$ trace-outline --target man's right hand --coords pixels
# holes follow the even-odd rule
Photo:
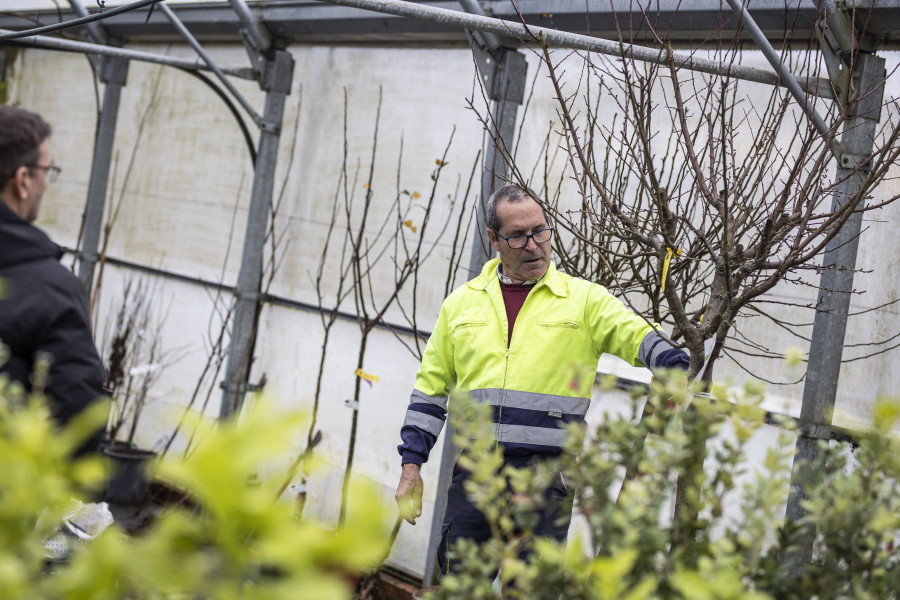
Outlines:
[[[400,480],[396,491],[395,496],[400,512],[400,516],[411,524],[415,525],[417,517],[421,516],[422,510],[423,481],[420,475],[420,466],[412,463],[403,464]]]

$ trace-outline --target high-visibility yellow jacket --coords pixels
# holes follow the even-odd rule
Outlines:
[[[445,301],[424,353],[401,434],[404,443],[398,448],[405,462],[424,463],[445,421],[449,393],[453,387],[492,407],[494,436],[507,454],[558,453],[565,441],[564,423],[583,420],[589,406],[599,357],[603,353],[614,354],[635,366],[659,364],[654,359],[666,353],[670,363],[674,351],[686,365],[686,355],[668,344],[654,332],[653,327],[599,285],[558,272],[552,262],[543,278],[534,285],[518,314],[508,347],[508,320],[498,276],[499,258],[487,262],[480,275],[454,291]]]

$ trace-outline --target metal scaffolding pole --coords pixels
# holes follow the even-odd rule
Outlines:
[[[499,49],[499,59],[492,79],[489,142],[485,151],[484,166],[480,201],[476,205],[476,219],[475,232],[469,266],[469,277],[477,276],[484,264],[493,254],[486,232],[485,206],[490,195],[505,184],[507,172],[504,156],[511,154],[514,137],[518,106],[523,102],[527,65],[524,54],[508,49]]]
[[[532,40],[532,36],[542,36],[551,46],[582,50],[611,56],[658,64],[668,64],[666,51],[531,25],[526,26],[521,23],[418,4],[401,0],[318,0],[331,4],[351,7],[421,20],[514,38],[526,43]],[[727,76],[742,80],[777,86],[785,85],[783,79],[775,72],[724,62],[701,58],[690,53],[673,52],[673,59],[676,67],[704,73]],[[801,79],[808,93],[830,98],[832,94],[829,83],[817,77]]]
[[[93,43],[105,45],[109,42],[108,35],[100,22],[91,22],[84,25],[88,37]],[[75,14],[80,18],[84,18],[90,15],[80,0],[69,0],[69,3]]]
[[[94,268],[98,260],[98,253],[109,180],[109,175],[122,87],[126,84],[129,60],[118,57],[104,58],[100,79],[105,85],[103,101],[96,132],[95,143],[82,231],[79,257],[78,276],[90,299],[93,283]]]
[[[267,52],[271,46],[270,39],[257,20],[252,14],[245,0],[229,0],[229,4],[237,15],[241,24],[239,31],[246,51],[259,81],[262,81],[262,75],[267,63]]]
[[[839,233],[827,244],[822,263],[824,270],[820,279],[818,298],[801,409],[800,426],[786,517],[790,521],[799,521],[805,513],[800,504],[805,497],[802,481],[804,471],[817,456],[819,440],[830,438],[832,423],[854,276],[862,216],[857,212],[844,224]],[[832,211],[838,210],[858,194],[869,170],[868,161],[872,154],[876,128],[881,116],[885,77],[885,60],[872,54],[860,52],[856,57],[855,72],[851,75],[860,99],[852,109],[852,117],[846,121],[840,142],[842,153],[835,177],[840,182],[834,195]],[[797,570],[811,561],[815,531],[805,530],[802,548],[788,559]]]
[[[248,4],[243,0],[229,0],[229,3],[238,16],[242,24],[242,31],[251,46],[256,50],[260,52],[264,52],[270,47],[270,42],[257,21],[251,13]]]
[[[225,373],[224,388],[220,410],[220,419],[226,420],[239,411],[245,394],[249,387],[248,383],[261,304],[260,300],[264,246],[267,225],[274,185],[274,179],[285,101],[291,87],[294,63],[290,54],[283,50],[275,50],[266,66],[263,88],[266,92],[266,98],[245,236],[239,277],[237,286],[230,348]]]
[[[210,71],[209,67],[199,60],[190,60],[116,47],[94,44],[44,36],[33,36],[28,38],[18,39],[14,41],[0,43],[1,45],[73,52],[120,58],[170,66],[191,71]],[[225,74],[244,79],[255,79],[254,71],[244,68],[220,68]],[[13,33],[9,30],[0,29],[0,34],[7,33]]]
[[[262,118],[252,107],[249,103],[226,77],[222,70],[218,67],[211,57],[165,2],[159,5],[164,14],[177,30],[200,57],[228,91],[237,101],[258,126],[262,124]]]
[[[738,17],[766,58],[779,75],[781,84],[787,88],[796,101],[803,109],[817,131],[823,138],[828,139],[831,135],[831,128],[824,122],[811,103],[794,76],[788,69],[744,6],[741,0],[727,0],[732,10]]]
[[[90,299],[93,283],[93,274],[97,259],[108,187],[110,168],[122,87],[126,84],[129,60],[119,57],[99,57],[93,54],[91,58],[99,68],[101,81],[105,84],[104,96],[95,135],[95,142],[88,190],[82,227],[78,269],[78,275]],[[88,39],[99,45],[109,44],[111,40],[100,22],[91,22],[85,26]],[[90,15],[80,0],[69,0],[72,9],[81,19]]]
[[[252,390],[249,380],[261,306],[262,269],[265,237],[274,186],[274,179],[285,101],[291,89],[294,61],[286,50],[272,50],[271,44],[243,0],[228,0],[242,23],[241,31],[245,46],[262,87],[266,92],[265,108],[260,126],[260,136],[252,192],[237,288],[231,339],[223,384],[223,394],[219,412],[221,421],[227,420],[240,411],[245,393]]]

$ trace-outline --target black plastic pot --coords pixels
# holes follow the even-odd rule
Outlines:
[[[107,480],[106,498],[108,502],[133,505],[142,503],[147,494],[149,483],[146,473],[146,462],[157,455],[153,452],[122,445],[105,446],[102,451],[109,459],[109,474]]]

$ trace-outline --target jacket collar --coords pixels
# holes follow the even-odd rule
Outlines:
[[[4,202],[0,201],[0,268],[6,268],[35,260],[50,258],[58,261],[63,253],[62,248],[55,244],[43,231],[23,219],[11,210]]]
[[[484,266],[479,276],[466,283],[472,290],[486,290],[490,285],[495,284],[499,287],[499,279],[497,276],[497,269],[501,259],[498,257],[487,262]],[[556,270],[554,262],[550,260],[546,274],[535,285],[535,289],[545,286],[549,288],[552,293],[560,297],[567,297],[567,291],[565,283],[560,273]]]

